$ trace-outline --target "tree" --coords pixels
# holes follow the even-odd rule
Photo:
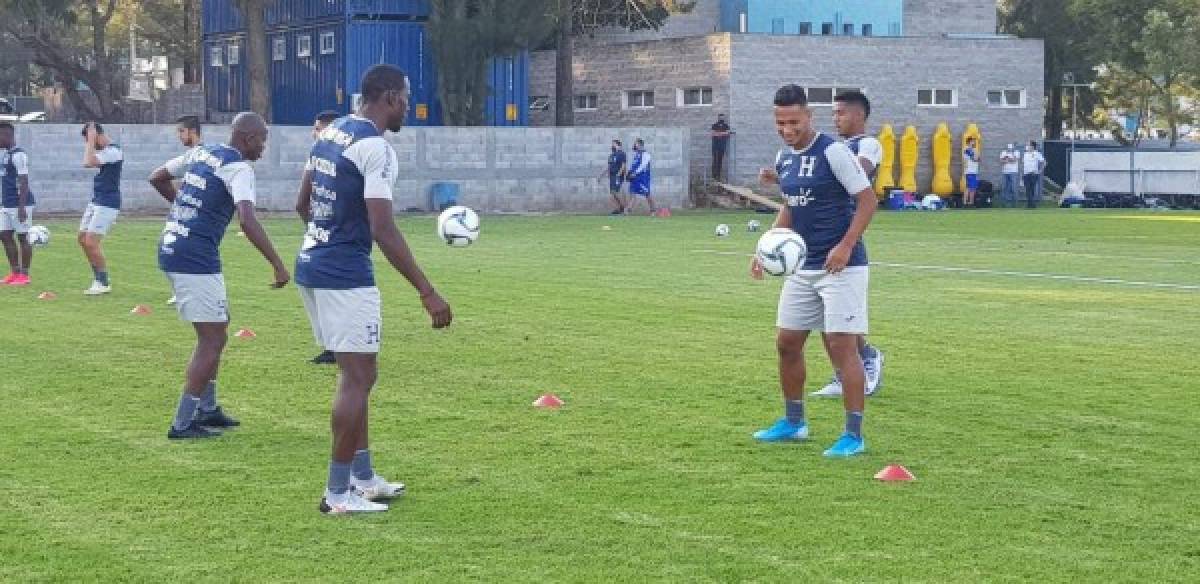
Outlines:
[[[67,98],[79,114],[88,119],[107,122],[120,121],[123,115],[121,102],[124,86],[107,45],[107,28],[114,15],[117,0],[2,0],[0,4],[4,17],[0,22],[0,27],[31,51],[33,64],[50,71],[63,86]],[[94,100],[86,99],[80,88],[80,83],[92,91]]]
[[[271,102],[265,16],[266,0],[235,0],[238,8],[245,19],[247,34],[246,40],[248,81],[250,92],[250,109],[259,114],[269,121],[271,117]]]

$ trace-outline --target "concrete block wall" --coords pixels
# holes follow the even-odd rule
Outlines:
[[[956,153],[952,158],[952,174],[957,184],[962,162],[956,151],[967,123],[978,123],[983,136],[982,175],[985,180],[1000,181],[999,152],[1010,142],[1019,144],[1040,138],[1043,110],[1042,41],[1025,39],[952,39],[931,37],[877,38],[847,37],[775,37],[767,35],[735,35],[732,47],[732,101],[731,124],[736,131],[734,171],[740,180],[753,181],[758,168],[770,164],[781,145],[773,124],[773,94],[779,86],[788,83],[826,87],[861,87],[871,99],[874,110],[868,124],[868,133],[875,134],[883,123],[892,123],[899,138],[906,125],[915,125],[922,140],[917,185],[926,192],[931,182],[931,137],[939,122],[946,122],[954,136]],[[958,92],[958,107],[917,107],[917,90],[921,87],[955,88]],[[988,89],[1019,88],[1026,89],[1026,107],[1007,109],[987,107],[986,95]],[[817,129],[833,132],[831,107],[813,107]]]
[[[905,36],[940,36],[948,33],[971,34],[993,34],[997,32],[998,17],[996,0],[904,0],[904,20],[903,27]]]
[[[613,27],[609,27],[598,29],[588,36],[581,37],[579,44],[606,44],[635,42],[697,36],[711,34],[720,30],[721,0],[697,0],[691,12],[671,15],[660,30],[654,29],[634,31]]]
[[[395,203],[396,210],[429,209],[431,185],[436,182],[455,182],[461,184],[461,202],[484,212],[602,211],[608,208],[608,180],[603,177],[610,141],[615,137],[631,143],[635,136],[644,138],[654,157],[654,192],[660,204],[679,207],[686,201],[689,133],[686,129],[634,127],[630,128],[415,128],[388,135],[400,161]],[[39,212],[80,212],[90,200],[93,171],[82,167],[83,143],[79,125],[31,124],[18,126],[17,141],[31,156],[31,187],[37,196]],[[183,151],[176,138],[173,125],[111,125],[105,131],[124,148],[126,162],[122,182],[124,211],[163,213],[168,207],[145,180],[155,167]],[[273,126],[262,160],[255,163],[259,208],[276,211],[291,211],[312,140],[308,127]],[[228,139],[227,128],[211,127],[205,130],[206,142],[221,142]]]

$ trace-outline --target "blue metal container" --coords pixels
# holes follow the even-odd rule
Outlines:
[[[245,24],[240,13],[237,9],[232,0],[203,0],[201,22],[204,35],[208,35],[245,30]]]
[[[345,62],[347,94],[352,96],[360,93],[360,76],[372,65],[383,63],[395,65],[408,75],[410,87],[410,109],[407,124],[411,126],[439,126],[442,122],[441,110],[437,99],[436,78],[424,23],[352,19],[348,23]]]
[[[221,112],[238,112],[248,109],[249,102],[247,76],[245,63],[246,55],[245,38],[241,35],[223,35],[206,38],[204,43],[205,57],[204,73],[205,77],[206,100],[209,108]]]
[[[528,126],[529,79],[530,57],[528,50],[513,56],[492,59],[488,68],[488,79],[490,90],[486,104],[485,123],[492,126]]]
[[[271,62],[270,70],[272,105],[272,119],[274,123],[297,125],[311,124],[319,112],[330,109],[345,112],[349,111],[349,102],[344,81],[345,28],[339,23],[278,29],[268,34]]]
[[[317,21],[344,18],[346,7],[346,0],[274,0],[266,4],[265,11],[265,19],[268,28],[280,26],[292,26],[313,23]]]

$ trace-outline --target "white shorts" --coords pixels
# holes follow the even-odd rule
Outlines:
[[[27,233],[32,225],[34,206],[26,206],[26,222],[20,222],[18,218],[18,207],[0,209],[0,232],[10,231],[14,231],[19,234],[23,234]]]
[[[780,295],[777,318],[777,328],[799,331],[822,331],[830,333],[867,334],[868,330],[867,294],[868,288],[868,267],[851,267],[838,274],[831,274],[821,271],[801,271],[787,279]]]
[[[106,235],[114,223],[119,213],[118,209],[97,205],[89,203],[85,211],[80,224],[79,231],[101,235]]]
[[[223,274],[196,274],[166,273],[176,299],[176,308],[181,320],[194,323],[229,323],[228,302]]]
[[[382,320],[381,313],[381,297],[377,287],[365,287],[349,289],[315,289],[298,286],[317,342],[323,349],[339,353],[378,353],[380,349]]]

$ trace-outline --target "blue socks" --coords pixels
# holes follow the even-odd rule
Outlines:
[[[803,400],[789,400],[785,399],[785,417],[791,424],[802,425],[805,423],[805,405]]]
[[[369,480],[374,477],[374,474],[371,457],[369,450],[363,449],[355,452],[351,465],[354,478],[363,481]]]
[[[352,467],[352,463],[339,463],[335,461],[331,461],[329,471],[327,486],[327,490],[334,495],[343,495],[348,492]]]
[[[845,432],[858,439],[862,439],[862,423],[864,415],[863,412],[846,412],[846,417]]]
[[[108,272],[99,270],[96,266],[92,266],[93,271],[95,280],[103,285],[108,286],[109,284]]]
[[[175,430],[182,430],[188,427],[192,422],[195,416],[196,410],[201,400],[188,394],[185,390],[180,400],[172,425]]]

